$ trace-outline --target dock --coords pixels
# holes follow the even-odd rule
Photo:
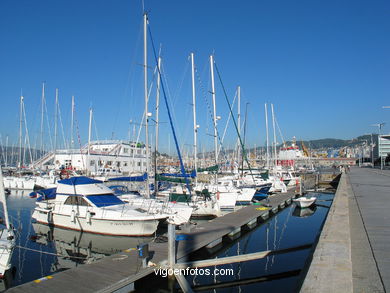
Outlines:
[[[135,248],[130,248],[119,254],[112,255],[94,263],[84,265],[11,288],[8,292],[128,292],[134,289],[134,283],[138,280],[153,273],[155,269],[167,262],[168,254],[168,242],[155,242],[149,243],[150,261],[158,266],[143,266],[143,261]],[[188,255],[202,248],[218,250],[222,245],[224,241],[237,238],[245,230],[254,229],[257,225],[291,204],[297,193],[294,188],[291,192],[276,194],[269,198],[268,206],[256,205],[246,206],[236,211],[195,226],[194,228],[178,230],[176,234],[185,240],[177,241],[176,257],[178,262],[185,262]]]
[[[322,231],[305,279],[300,292],[385,292],[390,290],[390,255],[389,251],[390,233],[390,170],[384,170],[354,167],[348,172],[343,174],[332,205]]]

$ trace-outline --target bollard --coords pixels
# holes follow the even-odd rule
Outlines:
[[[168,266],[171,268],[173,268],[176,262],[176,244],[175,229],[175,225],[170,223],[168,225]]]

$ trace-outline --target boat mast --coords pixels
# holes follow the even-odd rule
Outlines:
[[[74,131],[73,129],[74,125],[74,111],[75,105],[74,100],[74,96],[72,96],[71,105],[71,117],[70,134],[70,149],[73,149],[74,145],[74,139],[73,135]]]
[[[5,150],[6,148],[5,157],[5,167],[9,166],[8,165],[8,134],[6,137],[6,146]]]
[[[146,184],[146,194],[148,199],[150,197],[149,180],[149,155],[150,157],[149,151],[148,130],[148,122],[149,118],[148,107],[148,90],[147,81],[148,83],[147,76],[147,21],[148,23],[147,17],[147,13],[144,13],[144,18],[143,16],[144,22],[144,90],[145,112],[146,121],[145,126],[145,136],[146,158],[146,171],[147,175]]]
[[[243,145],[245,148],[246,142],[246,133],[247,117],[248,103],[249,105],[248,101],[246,104],[245,111],[245,115],[244,130]],[[242,154],[242,177],[244,173],[244,163],[243,152]],[[249,152],[249,156],[250,158],[250,154]],[[248,165],[248,160],[247,163]],[[249,165],[248,167],[250,167]]]
[[[217,125],[216,106],[215,86],[214,83],[214,62],[213,55],[210,55],[210,63],[211,79],[212,93],[213,113],[214,136],[215,159],[215,165],[218,165],[218,149],[217,130]],[[217,173],[219,172],[216,172],[216,182],[215,182],[217,185]]]
[[[88,137],[88,144],[87,157],[86,168],[86,172],[87,176],[88,176],[90,172],[89,168],[90,164],[90,149],[91,141],[92,123],[92,116],[93,114],[92,107],[90,107],[89,112],[89,120]]]
[[[20,97],[20,112],[19,129],[19,146],[18,163],[18,168],[21,168],[22,156],[22,132],[23,114],[23,102],[24,98],[22,94]]]
[[[157,154],[158,148],[159,128],[159,110],[160,90],[160,83],[161,61],[161,57],[158,57],[157,83],[156,92],[156,125],[155,142],[154,163],[154,187],[155,195],[156,197],[158,192],[157,171]]]
[[[55,162],[55,158],[57,146],[57,129],[58,111],[58,88],[56,88],[55,93],[55,113],[54,130],[54,164]]]
[[[43,142],[43,132],[44,116],[44,112],[45,94],[45,82],[43,82],[42,85],[42,90],[41,107],[41,114],[40,131],[40,142],[41,156],[43,156],[44,143]]]
[[[237,112],[238,130],[238,134],[240,138],[241,132],[241,93],[240,86],[238,86],[237,89],[238,105],[237,109],[238,113]],[[242,153],[240,150],[241,150],[240,140],[238,137],[237,142],[237,160],[239,164],[240,157],[242,161],[243,160]]]
[[[274,111],[273,104],[271,104],[271,109],[272,117],[273,127],[274,143],[274,167],[276,167],[277,163],[277,150],[276,143],[277,145],[276,138],[276,133],[275,122]]]
[[[268,120],[268,114],[267,103],[265,103],[265,114],[266,132],[266,166],[269,171],[270,164],[269,147],[269,137]]]
[[[193,115],[193,119],[194,139],[194,163],[195,175],[197,172],[197,131],[199,126],[197,125],[196,116],[196,101],[195,82],[195,74],[194,57],[194,53],[191,53],[191,58],[192,78],[192,97]],[[197,185],[197,176],[195,176],[195,185]]]

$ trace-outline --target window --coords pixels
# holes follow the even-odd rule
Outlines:
[[[123,148],[123,153],[127,154],[128,152],[128,148]]]
[[[90,160],[90,166],[94,166],[95,165],[95,161],[94,160]]]
[[[86,202],[84,198],[80,196],[75,196],[71,195],[65,200],[64,204],[67,205],[72,205],[85,206],[89,206],[88,202]]]
[[[141,166],[141,162],[139,162],[138,161],[137,166]]]

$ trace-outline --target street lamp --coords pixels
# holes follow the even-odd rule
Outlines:
[[[381,131],[382,127],[386,124],[383,122],[381,123],[373,124],[370,126],[374,126],[378,127],[379,132],[378,137],[378,154],[380,157],[380,163],[381,171],[383,168],[383,158],[380,152],[381,150]],[[388,106],[384,106],[382,107],[386,107]]]

